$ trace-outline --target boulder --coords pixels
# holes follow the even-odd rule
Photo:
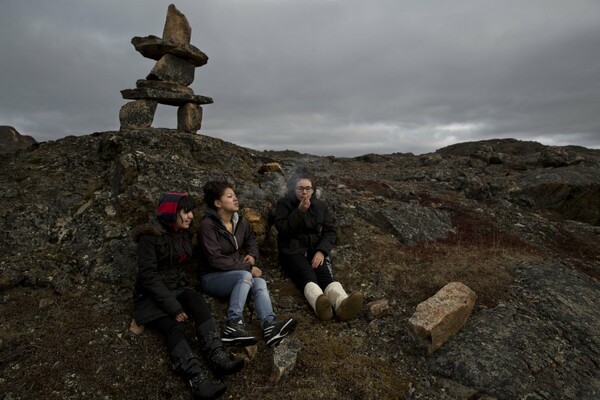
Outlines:
[[[579,155],[573,151],[569,151],[569,150],[563,147],[548,147],[541,152],[538,159],[538,163],[543,167],[550,167],[554,168],[563,167],[571,165],[580,163],[585,161],[585,157]]]
[[[119,113],[119,117],[121,130],[132,129],[140,129],[149,128],[152,124],[154,117],[158,102],[154,100],[141,99],[135,101],[129,102],[122,106]]]
[[[598,280],[558,263],[522,263],[516,270],[515,285],[510,288],[510,297],[496,307],[477,313],[467,325],[428,360],[428,368],[436,374],[501,399],[596,399],[600,391],[600,370],[597,365],[600,345],[600,311],[597,300],[600,287]]]
[[[264,164],[260,167],[258,171],[260,174],[264,174],[270,172],[276,172],[281,174],[284,175],[284,173],[280,164],[276,162],[271,162],[273,163],[268,163]]]
[[[284,339],[273,351],[273,362],[271,375],[270,379],[271,383],[277,383],[285,375],[290,373],[295,367],[298,355],[302,348],[302,342],[294,336]]]
[[[446,285],[433,296],[418,305],[415,312],[408,322],[409,329],[414,336],[428,342],[428,354],[431,354],[440,347],[453,335],[461,329],[466,322],[473,309],[476,299],[476,294],[469,288],[465,285],[459,282],[453,282]]]
[[[373,301],[367,304],[369,319],[373,320],[374,319],[379,319],[389,314],[390,312],[390,307],[388,299],[381,299],[379,300]]]
[[[246,220],[251,226],[256,236],[256,241],[260,244],[264,241],[266,234],[267,230],[267,226],[266,222],[260,212],[254,209],[250,208],[243,208],[243,216]]]

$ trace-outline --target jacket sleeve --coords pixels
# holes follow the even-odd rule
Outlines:
[[[175,316],[183,311],[183,308],[174,295],[172,291],[167,288],[162,281],[158,273],[157,263],[156,246],[151,235],[142,235],[139,240],[137,250],[138,282],[143,289],[145,293],[149,295],[164,312],[171,316]]]
[[[198,240],[201,251],[212,268],[225,271],[232,270],[251,270],[251,266],[249,263],[241,262],[228,255],[223,254],[219,238],[219,234],[210,224],[206,218],[200,225],[198,232]]]
[[[320,234],[320,239],[316,249],[321,251],[327,256],[335,246],[337,235],[335,221],[326,204],[324,205],[323,222]]]
[[[244,226],[244,240],[243,247],[248,255],[250,255],[257,261],[259,257],[259,249],[256,241],[256,237],[249,223],[245,220],[243,220]]]
[[[275,219],[274,224],[279,234],[285,236],[291,236],[302,231],[305,226],[305,216],[297,207],[290,209],[283,198],[277,202],[275,213]]]

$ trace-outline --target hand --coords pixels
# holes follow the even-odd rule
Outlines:
[[[254,257],[250,255],[246,255],[243,260],[243,262],[247,262],[248,263],[252,266],[254,266],[255,262],[255,258]]]
[[[253,266],[251,271],[251,275],[254,277],[261,277],[262,275],[262,270],[260,268]]]
[[[187,314],[185,312],[181,312],[175,317],[176,321],[181,322],[185,322],[188,318]]]
[[[320,251],[317,251],[314,255],[312,259],[311,266],[314,270],[315,269],[322,265],[325,258],[324,254]]]
[[[309,208],[311,204],[309,197],[310,196],[307,196],[303,197],[298,206],[298,208],[302,213],[306,212]]]

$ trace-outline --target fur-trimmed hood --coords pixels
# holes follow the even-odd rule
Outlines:
[[[159,220],[155,217],[153,220],[148,223],[146,223],[135,228],[132,234],[132,238],[134,242],[138,242],[140,237],[145,234],[149,234],[159,236],[168,231]]]

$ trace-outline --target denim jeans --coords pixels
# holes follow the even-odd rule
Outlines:
[[[270,297],[266,282],[263,278],[253,277],[250,272],[243,270],[227,271],[210,273],[202,276],[200,280],[201,289],[205,292],[216,297],[225,297],[229,296],[229,303],[227,315],[227,320],[243,319],[243,312],[249,292],[253,299],[254,306],[262,328],[275,319],[275,315],[273,311]]]

